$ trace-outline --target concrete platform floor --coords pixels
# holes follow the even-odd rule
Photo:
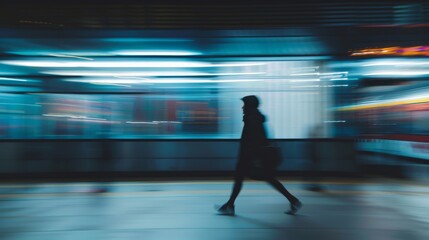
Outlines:
[[[246,181],[241,194],[236,201],[236,216],[232,217],[216,215],[213,204],[221,204],[228,198],[232,184],[232,180],[178,181],[159,181],[98,183],[0,183],[0,240],[71,239],[75,240],[94,239],[194,240],[229,239],[283,239],[305,240],[310,239],[385,240],[400,239],[409,240],[418,239],[425,240],[429,239],[429,186],[423,183],[393,180],[340,180],[323,182],[326,191],[314,192],[306,190],[306,183],[298,181],[283,181],[286,187],[303,202],[303,209],[295,216],[283,214],[289,207],[287,201],[277,192],[264,182]],[[109,191],[102,193],[93,193],[99,187],[106,187]]]

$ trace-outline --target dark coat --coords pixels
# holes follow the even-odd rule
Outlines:
[[[265,116],[260,113],[257,109],[253,109],[245,114],[243,118],[244,125],[241,137],[240,146],[239,156],[239,160],[237,164],[237,170],[245,174],[249,169],[249,165],[252,161],[259,153],[262,147],[268,145],[268,141],[266,131],[264,125],[265,120]]]

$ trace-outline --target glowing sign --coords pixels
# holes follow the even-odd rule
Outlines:
[[[394,46],[396,47],[374,48],[363,49],[351,51],[351,56],[429,56],[429,46],[422,46],[404,47]]]

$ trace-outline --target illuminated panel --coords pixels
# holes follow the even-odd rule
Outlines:
[[[405,47],[393,46],[395,47],[375,48],[370,48],[351,51],[351,56],[429,56],[429,46],[419,46]]]
[[[396,99],[379,101],[375,101],[370,103],[366,103],[348,106],[337,108],[337,110],[342,111],[364,110],[386,107],[398,106],[399,105],[411,104],[424,103],[429,102],[429,97],[421,97],[419,98],[412,98],[406,99],[408,98],[400,99]]]

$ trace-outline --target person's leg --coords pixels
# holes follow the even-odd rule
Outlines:
[[[271,185],[284,196],[287,198],[290,203],[290,210],[285,213],[291,214],[295,214],[302,206],[302,203],[285,188],[281,182],[276,179],[272,177],[265,180]]]
[[[281,182],[274,178],[268,178],[266,181],[278,191],[290,201],[288,202],[294,203],[299,200],[294,196],[285,188]]]
[[[240,176],[236,176],[234,180],[234,184],[232,192],[228,201],[226,204],[228,204],[230,206],[234,206],[235,201],[239,194],[241,190],[244,178],[243,176],[239,175]]]
[[[234,205],[235,201],[239,194],[241,190],[243,181],[244,180],[244,176],[240,175],[237,175],[234,180],[234,184],[232,192],[229,199],[226,203],[219,207],[220,206],[215,206],[219,214],[224,215],[235,215],[235,209]]]

